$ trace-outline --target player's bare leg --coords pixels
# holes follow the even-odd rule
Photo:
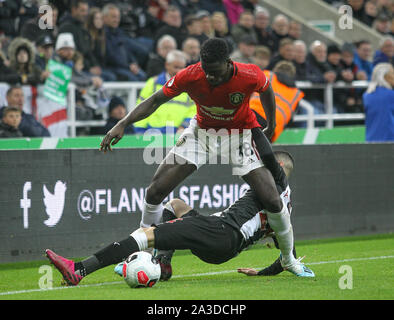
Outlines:
[[[287,207],[283,204],[275,185],[275,182],[271,174],[267,168],[263,167],[254,170],[242,177],[256,193],[258,198],[264,203],[266,210],[269,225],[275,232],[282,255],[283,265],[289,265],[294,264],[296,260],[292,252],[294,244],[293,232],[290,219],[290,215]]]
[[[168,161],[169,157],[174,157],[174,154],[169,154],[163,161],[158,168],[152,179],[152,181],[147,190],[145,198],[142,218],[140,226],[143,227],[148,227],[153,224],[157,224],[160,222],[161,214],[163,209],[162,202],[169,194],[172,191],[191,174],[196,170],[196,166],[194,164],[186,163],[184,159],[179,158],[175,155],[175,163],[171,163]]]

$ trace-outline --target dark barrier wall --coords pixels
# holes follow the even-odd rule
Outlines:
[[[51,248],[65,256],[75,257],[88,255],[110,242],[124,238],[139,226],[145,189],[148,185],[157,166],[144,164],[141,149],[126,150],[119,149],[105,155],[95,150],[62,150],[0,151],[0,262],[9,262],[42,259],[45,248]],[[292,153],[297,164],[290,181],[293,193],[293,222],[296,239],[315,238],[389,232],[394,229],[394,210],[390,205],[394,195],[394,144],[361,144],[353,145],[280,146]],[[231,169],[225,165],[207,165],[194,174],[172,193],[170,197],[179,197],[201,212],[210,213],[222,210],[242,195],[247,186],[243,181],[231,174]]]

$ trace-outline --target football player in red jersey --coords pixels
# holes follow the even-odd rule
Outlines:
[[[100,145],[100,150],[106,152],[122,138],[126,127],[149,116],[164,103],[182,92],[187,92],[197,105],[197,114],[181,135],[176,145],[162,162],[154,175],[151,183],[146,191],[141,227],[146,227],[159,223],[160,215],[163,209],[162,203],[169,193],[198,168],[214,157],[221,156],[228,150],[226,155],[233,167],[233,173],[242,177],[254,191],[261,202],[265,204],[268,220],[277,237],[279,247],[282,253],[283,266],[295,264],[295,259],[292,252],[293,246],[293,233],[288,209],[283,203],[276,189],[274,180],[269,170],[264,166],[260,156],[264,156],[265,150],[256,151],[254,141],[259,138],[269,148],[271,147],[265,135],[271,137],[275,128],[275,96],[269,83],[263,72],[256,65],[233,62],[229,57],[228,47],[224,40],[213,37],[204,43],[200,51],[201,62],[190,66],[179,72],[166,83],[164,87],[142,102],[107,133]],[[259,92],[261,101],[267,116],[267,127],[261,130],[254,114],[249,107],[249,97],[254,92]],[[220,144],[216,143],[219,135]]]

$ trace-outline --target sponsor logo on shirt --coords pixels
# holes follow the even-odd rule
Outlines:
[[[202,105],[200,106],[206,111],[214,115],[232,115],[235,111],[235,109],[226,109],[222,107],[212,106],[210,107]]]

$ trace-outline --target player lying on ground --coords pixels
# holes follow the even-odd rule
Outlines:
[[[81,262],[76,262],[66,259],[47,249],[46,254],[49,259],[61,273],[65,281],[70,285],[76,285],[87,275],[97,270],[123,261],[132,253],[150,248],[155,248],[161,250],[177,250],[190,249],[192,253],[205,262],[215,264],[223,263],[236,256],[247,247],[263,237],[270,235],[272,231],[267,222],[267,216],[264,211],[264,206],[260,203],[253,190],[249,190],[246,194],[225,210],[209,216],[201,215],[181,200],[175,198],[165,205],[164,214],[175,219],[147,228],[139,228],[124,240],[112,243]],[[280,258],[283,268],[300,277],[314,277],[314,273],[297,259],[291,267],[285,267]],[[276,156],[283,165],[285,173],[289,175],[293,167],[293,160],[287,152],[277,152]],[[283,190],[280,195],[283,205],[290,208],[290,189],[286,181],[286,186],[278,185],[278,190]],[[243,273],[250,274],[242,269],[238,270]]]
[[[101,143],[100,150],[106,152],[122,138],[126,127],[149,116],[163,104],[183,92],[187,92],[197,105],[197,114],[184,131],[176,144],[157,169],[146,191],[140,227],[147,227],[160,222],[161,213],[163,209],[162,202],[180,183],[209,160],[227,153],[226,161],[233,166],[233,173],[242,177],[255,193],[260,202],[265,204],[268,221],[277,235],[278,244],[282,254],[284,263],[289,267],[296,262],[292,254],[293,244],[293,237],[288,210],[282,203],[269,170],[263,166],[264,153],[256,152],[253,147],[256,140],[252,132],[260,127],[255,115],[249,107],[249,99],[252,93],[258,92],[267,116],[267,126],[263,131],[270,139],[275,129],[275,95],[268,80],[260,68],[253,64],[245,64],[232,61],[226,41],[219,38],[212,38],[203,43],[200,53],[201,62],[190,66],[180,71],[166,83],[164,87],[142,102],[131,111],[108,132]],[[212,143],[219,138],[219,144]]]

